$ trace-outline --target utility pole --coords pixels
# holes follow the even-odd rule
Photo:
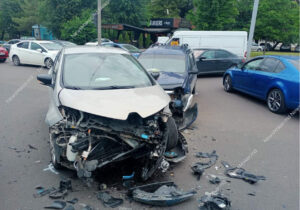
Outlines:
[[[259,2],[259,0],[254,0],[254,4],[252,14],[252,16],[250,30],[248,39],[247,52],[247,61],[250,58],[252,42],[254,34],[256,21],[257,14]]]
[[[102,45],[101,44],[101,8],[102,10],[101,5],[101,0],[98,0],[98,46]]]

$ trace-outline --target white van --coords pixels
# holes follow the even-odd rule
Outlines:
[[[171,45],[177,44],[181,45],[184,44],[188,44],[190,48],[194,49],[199,48],[205,48],[224,49],[233,53],[239,56],[244,57],[246,56],[247,46],[247,31],[175,31],[173,35],[167,43]]]

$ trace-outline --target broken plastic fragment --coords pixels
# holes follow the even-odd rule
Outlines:
[[[66,205],[66,202],[62,201],[55,201],[49,206],[47,206],[43,208],[50,209],[64,209]]]
[[[75,209],[73,205],[69,205],[63,210],[75,210]]]
[[[135,172],[134,172],[130,175],[121,177],[124,179],[122,180],[126,180],[133,179],[134,178]]]
[[[37,192],[37,193],[33,195],[35,198],[44,196],[51,193],[52,192],[56,190],[54,187],[47,189],[42,188],[44,187],[39,186],[37,188],[36,186]]]
[[[108,192],[99,192],[97,198],[102,201],[103,205],[106,207],[114,208],[117,207],[123,203],[123,199],[119,198],[115,198],[111,196]]]
[[[216,162],[218,158],[218,154],[217,156],[216,151],[211,152],[213,153],[204,153],[200,152],[196,153],[196,157],[201,158],[209,158],[209,161],[207,162],[198,162],[194,164],[191,168],[193,172],[197,177],[198,181],[199,180],[205,169],[209,168],[216,163]]]
[[[208,193],[200,198],[200,210],[229,210],[231,205],[231,201],[223,195],[222,194],[218,192],[219,193]]]
[[[78,199],[76,198],[71,199],[73,200],[68,200],[67,202],[72,204],[76,204],[78,201]]]
[[[184,192],[178,189],[174,182],[161,182],[159,183],[155,183],[132,188],[129,190],[128,195],[134,199],[135,201],[150,205],[161,206],[171,206],[185,201],[189,199],[195,195],[197,191],[191,190],[193,191]]]
[[[71,181],[70,179],[64,179],[60,181],[60,187],[59,185],[60,190],[68,189],[66,190],[72,190],[72,186]]]
[[[209,180],[210,183],[215,184],[219,184],[221,181],[222,180],[218,177],[213,175],[210,175]]]
[[[68,190],[66,189],[62,190],[58,189],[60,190],[57,190],[49,194],[49,197],[53,199],[64,198],[67,194]]]
[[[225,174],[230,177],[233,178],[241,179],[251,184],[254,184],[260,180],[265,180],[267,179],[263,176],[257,176],[246,171],[245,169],[236,167],[231,167],[227,162],[223,161],[221,162],[225,169]]]

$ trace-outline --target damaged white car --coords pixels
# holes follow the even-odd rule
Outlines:
[[[175,122],[169,109],[170,98],[158,84],[139,63],[136,59],[127,52],[119,49],[85,46],[77,47],[63,48],[57,56],[53,66],[47,75],[38,75],[37,80],[50,87],[50,101],[49,108],[46,118],[50,134],[51,157],[53,165],[57,168],[61,166],[77,170],[78,177],[83,178],[91,177],[93,171],[106,165],[132,157],[140,167],[140,176],[145,181],[158,169],[166,170],[170,162],[177,162],[184,159],[187,149],[186,141],[178,131]]]

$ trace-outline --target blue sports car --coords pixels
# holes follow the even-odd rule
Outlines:
[[[267,102],[268,107],[271,112],[278,113],[282,113],[289,109],[295,109],[299,107],[299,72],[300,67],[299,56],[260,56],[254,58],[242,65],[231,68],[224,73],[223,80],[224,90],[228,92],[233,90],[237,90],[248,94],[254,96]]]

